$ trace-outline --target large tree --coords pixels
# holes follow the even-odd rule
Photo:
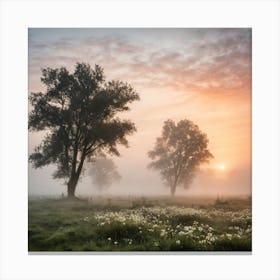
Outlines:
[[[149,165],[150,168],[158,169],[165,184],[170,187],[171,195],[174,195],[178,185],[188,188],[194,177],[200,165],[209,161],[209,159],[213,157],[208,148],[208,139],[206,134],[200,131],[199,127],[189,120],[185,119],[180,121],[176,124],[174,121],[170,120],[165,121],[164,124],[161,137],[157,138],[154,149],[148,152],[148,156],[153,160]]]
[[[129,84],[119,81],[113,81],[105,82],[103,71],[101,67],[97,65],[93,68],[88,64],[82,63],[77,63],[73,73],[71,73],[64,67],[57,69],[47,68],[42,70],[41,82],[46,86],[46,92],[31,93],[29,99],[32,106],[32,109],[29,115],[29,131],[46,131],[46,135],[41,144],[37,146],[29,158],[35,168],[39,168],[46,165],[55,164],[57,168],[52,177],[64,180],[67,185],[68,197],[75,197],[75,190],[84,165],[85,160],[93,157],[102,151],[110,154],[119,155],[116,145],[121,144],[127,146],[127,141],[126,136],[136,131],[134,124],[128,120],[122,120],[117,117],[117,113],[129,110],[128,104],[136,100],[139,100],[139,96]]]

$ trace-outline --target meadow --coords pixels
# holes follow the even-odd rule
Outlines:
[[[30,252],[43,251],[55,252],[62,251],[179,251],[251,251],[252,220],[251,215],[251,198],[214,199],[196,199],[181,197],[174,198],[162,197],[147,198],[143,197],[113,197],[85,198],[73,201],[61,198],[43,198],[29,198],[28,221],[28,247]]]

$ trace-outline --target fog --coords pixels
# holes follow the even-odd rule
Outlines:
[[[77,187],[77,195],[87,196],[104,195],[137,195],[141,196],[156,195],[169,195],[170,191],[168,187],[163,184],[161,179],[159,173],[140,166],[136,164],[131,164],[129,168],[127,167],[124,169],[120,168],[118,169],[122,177],[119,181],[112,184],[110,188],[101,192],[93,185],[91,177],[85,171],[83,176],[80,180]],[[200,171],[189,188],[185,189],[179,186],[176,191],[176,195],[202,195],[220,196],[227,195],[251,195],[251,174],[250,170],[240,169],[231,170],[224,174],[214,170],[208,169]],[[66,196],[66,185],[61,181],[53,180],[51,175],[56,167],[45,167],[44,169],[34,170],[29,166],[29,194],[32,195],[56,195],[60,196],[63,192]]]

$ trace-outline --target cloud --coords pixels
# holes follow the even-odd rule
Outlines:
[[[88,36],[84,38],[59,40],[50,44],[39,42],[30,44],[30,73],[32,74],[42,67],[57,65],[69,66],[78,61],[85,61],[93,64],[98,63],[103,66],[110,77],[126,79],[141,87],[168,88],[172,90],[210,94],[237,94],[238,92],[247,93],[251,91],[251,31],[247,29],[197,29],[187,31],[187,35],[190,37],[187,46],[178,44],[177,49],[159,45],[155,47],[138,41],[131,41],[123,35]]]
[[[183,50],[172,52],[164,50],[157,54],[152,53],[147,57],[145,61],[131,63],[130,70],[134,75],[134,79],[138,74],[149,73],[151,77],[152,83],[156,86],[168,87],[172,89],[186,91],[202,93],[233,94],[239,91],[246,92],[250,91],[251,87],[251,38],[246,31],[244,35],[241,33],[236,37],[235,32],[230,36],[223,37],[193,42],[184,53]]]

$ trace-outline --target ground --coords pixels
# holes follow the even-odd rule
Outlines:
[[[165,197],[144,198],[134,197],[97,197],[93,199],[80,199],[72,202],[66,199],[40,198],[29,198],[28,239],[29,251],[251,251],[251,198],[214,199],[196,199],[180,197],[172,199]]]

